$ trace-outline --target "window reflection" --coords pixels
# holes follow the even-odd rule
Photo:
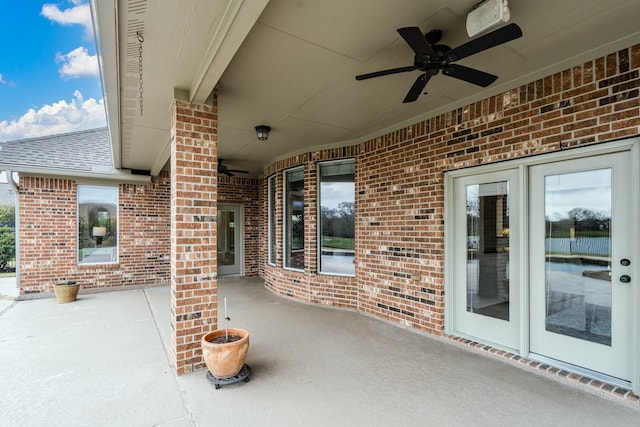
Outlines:
[[[355,275],[355,207],[354,160],[350,160],[326,163],[320,165],[320,271],[324,273]]]
[[[285,217],[285,267],[296,269],[304,269],[304,168],[290,170],[285,172],[285,197],[286,201],[284,219]]]
[[[268,202],[269,228],[269,263],[275,266],[276,262],[276,176],[271,176],[268,181],[268,186],[269,198]]]
[[[611,346],[611,311],[612,305],[610,260],[611,256],[611,220],[612,206],[611,169],[600,169],[545,177],[545,232],[546,330],[556,333]]]
[[[117,217],[118,189],[113,187],[85,186],[81,184],[78,188],[78,264],[117,262]]]
[[[498,182],[483,184],[469,185],[466,189],[467,233],[467,311],[504,320],[509,320],[509,239],[510,235],[509,222],[509,201],[508,197],[509,187],[508,182]]]

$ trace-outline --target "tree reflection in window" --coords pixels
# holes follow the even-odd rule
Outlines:
[[[355,163],[353,159],[333,161],[320,164],[320,228],[320,264],[321,273],[347,275],[355,275],[355,194],[354,175]]]

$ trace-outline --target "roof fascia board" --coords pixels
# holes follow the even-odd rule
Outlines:
[[[100,77],[107,119],[107,123],[110,135],[113,164],[116,169],[121,168],[120,105],[119,86],[120,88],[118,36],[118,5],[117,0],[91,0],[90,4],[97,55],[99,63]]]
[[[19,165],[0,164],[0,170],[17,172],[21,174],[62,178],[73,178],[94,179],[108,181],[114,181],[122,183],[141,184],[147,184],[151,183],[151,176],[147,175],[138,175],[132,174],[128,171],[119,170],[112,173],[96,173],[81,171],[54,169],[39,167],[27,167]]]

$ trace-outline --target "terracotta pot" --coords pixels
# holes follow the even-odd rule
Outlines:
[[[57,284],[53,285],[54,290],[58,303],[66,303],[76,301],[80,285],[76,283],[70,284],[66,284]]]
[[[229,378],[234,376],[239,373],[243,366],[246,358],[249,346],[249,334],[247,330],[230,328],[228,330],[229,336],[237,335],[242,338],[236,341],[225,343],[212,343],[210,341],[216,338],[225,336],[227,330],[223,329],[215,330],[206,334],[202,337],[201,342],[203,357],[208,369],[215,378]]]

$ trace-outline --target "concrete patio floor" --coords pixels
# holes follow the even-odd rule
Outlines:
[[[462,426],[638,426],[640,410],[636,405],[587,392],[443,339],[426,336],[349,311],[313,306],[277,296],[266,290],[261,280],[253,278],[219,280],[219,302],[226,296],[231,325],[251,331],[251,343],[247,361],[253,371],[250,382],[228,385],[216,390],[206,379],[204,370],[177,377],[169,364],[170,326],[170,288],[162,287],[103,293],[82,293],[74,304],[58,304],[53,298],[13,302],[0,311],[0,426]]]

